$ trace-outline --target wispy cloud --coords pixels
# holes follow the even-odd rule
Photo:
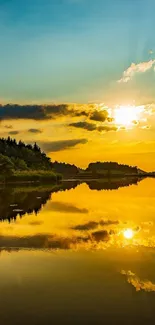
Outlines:
[[[154,60],[150,59],[152,60],[142,62],[137,64],[136,63],[132,63],[123,73],[123,75],[121,79],[117,81],[120,83],[126,83],[130,81],[134,76],[135,74],[140,73],[144,73],[149,70],[154,66],[155,62],[155,60]]]
[[[55,152],[67,149],[72,148],[79,144],[85,144],[89,141],[86,139],[69,139],[67,140],[61,140],[48,142],[40,141],[38,143],[41,147],[46,153],[53,152]]]

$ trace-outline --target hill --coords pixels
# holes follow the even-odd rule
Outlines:
[[[107,176],[120,175],[124,176],[125,175],[138,175],[138,168],[135,166],[131,166],[124,164],[120,164],[116,162],[97,162],[95,163],[90,163],[86,171],[91,173],[95,175],[96,174],[100,175],[101,176]]]
[[[100,162],[90,163],[86,169],[81,169],[77,167],[74,165],[56,162],[53,162],[53,167],[55,171],[62,174],[65,179],[69,178],[82,179],[90,179],[105,178],[114,177],[135,176],[144,176],[147,174],[146,173],[135,166],[131,166],[124,164],[120,164],[116,162]]]

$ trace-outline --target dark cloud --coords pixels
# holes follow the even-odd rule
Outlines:
[[[43,150],[48,153],[49,152],[55,152],[67,149],[74,147],[79,144],[85,144],[89,141],[86,139],[72,139],[70,140],[62,140],[50,142],[43,142],[41,141],[38,143],[42,149]]]
[[[40,129],[32,128],[27,131],[31,133],[37,133],[35,134],[39,133],[42,133],[42,130]]]
[[[90,222],[83,224],[74,226],[73,228],[72,226],[72,229],[82,231],[86,231],[94,229],[98,227],[98,222],[90,221]]]
[[[95,106],[90,104],[86,105],[86,104],[82,105],[74,104],[63,104],[55,105],[57,104],[45,105],[24,105],[12,104],[8,104],[6,105],[0,105],[0,120],[24,119],[41,120],[45,120],[54,119],[59,117],[66,116],[77,117],[84,116],[90,119],[91,120],[97,121],[104,122],[104,121],[111,122],[113,119],[108,116],[108,111],[106,110],[101,111],[97,110]]]
[[[75,213],[88,213],[88,210],[85,208],[79,208],[76,206],[68,203],[58,202],[50,202],[50,207],[49,206],[48,204],[48,208],[51,208],[49,209],[51,210],[60,212]]]
[[[104,125],[100,126],[98,126],[97,129],[99,132],[105,131],[106,132],[112,131],[116,131],[119,129],[115,126],[109,125],[110,126]]]
[[[98,242],[101,241],[108,241],[110,238],[108,231],[104,230],[98,230],[100,231],[96,231],[92,233],[93,240],[94,239],[96,239],[94,240]]]
[[[48,106],[42,105],[22,105],[12,104],[8,104],[3,106],[1,104],[0,111],[0,118],[1,120],[18,119],[24,119],[43,120],[50,119],[55,117],[56,116],[67,115],[68,113],[68,109],[67,105],[46,105]]]
[[[91,113],[89,117],[90,119],[91,120],[103,122],[107,120],[108,118],[108,112],[106,110],[100,111],[95,110],[95,111]]]
[[[8,104],[6,105],[1,105],[0,108],[0,120],[22,119],[45,120],[52,119],[62,116],[68,116],[66,115],[73,116],[88,116],[89,113],[84,110],[78,109],[79,108],[74,105],[73,106],[65,104],[57,105],[24,105],[12,104]]]
[[[102,220],[98,222],[93,221],[89,221],[88,223],[76,225],[77,226],[72,227],[72,229],[81,231],[85,231],[92,230],[98,227],[99,226],[104,226],[115,225],[119,224],[119,221],[115,220],[114,221],[112,220]]]
[[[89,131],[93,131],[95,130],[100,132],[104,131],[106,132],[113,131],[117,131],[117,127],[112,125],[104,125],[98,126],[94,123],[89,123],[91,122],[82,121],[84,122],[77,122],[69,124],[69,126],[79,128],[85,129]]]
[[[72,109],[70,110],[69,111],[70,115],[74,116],[75,117],[85,116],[88,117],[89,115],[89,111],[81,110],[77,111],[79,110]]]
[[[16,131],[10,131],[9,134],[12,135],[16,135],[20,133],[21,132],[14,130]]]
[[[79,128],[85,129],[89,131],[93,131],[96,130],[96,124],[88,122],[84,121],[86,122],[77,122],[69,124],[69,126]]]

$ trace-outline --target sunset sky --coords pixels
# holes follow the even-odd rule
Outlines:
[[[155,170],[155,21],[154,17],[155,7],[155,0],[32,0],[0,0],[0,99],[1,103],[0,112],[1,125],[0,138],[9,136],[28,142],[38,142],[42,149],[54,160],[63,161],[85,167],[92,161],[116,161],[129,164],[136,165],[145,170]]]

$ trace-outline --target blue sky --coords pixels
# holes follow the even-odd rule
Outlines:
[[[155,162],[155,91],[155,38],[154,34],[155,26],[155,0],[0,0],[0,104],[16,103],[20,105],[1,106],[1,120],[0,137],[14,136],[17,140],[23,139],[27,143],[35,141],[43,148],[48,146],[48,153],[52,160],[64,161],[86,167],[91,161],[116,161],[138,166],[143,169],[154,170]],[[54,112],[51,116],[46,116],[48,108],[42,104],[49,104],[53,107],[48,110]],[[53,105],[67,102],[66,108]],[[106,109],[109,119],[103,118],[102,113]],[[100,114],[95,120],[92,119],[92,112]],[[33,104],[39,104],[37,115],[37,109]],[[32,105],[28,108],[24,103]]]
[[[149,72],[129,85],[118,85],[117,81],[132,62],[138,63],[152,59],[154,54],[149,54],[150,49],[155,50],[155,40],[154,36],[155,24],[154,16],[155,8],[155,0],[149,0],[38,0],[0,0],[0,42],[1,46],[0,53],[0,97],[2,101],[11,102],[33,101],[42,102],[72,102],[107,101],[118,93],[122,93],[133,101],[136,91],[136,96],[146,88],[146,83],[150,85],[149,91],[145,90],[148,101],[153,98],[154,75]]]

